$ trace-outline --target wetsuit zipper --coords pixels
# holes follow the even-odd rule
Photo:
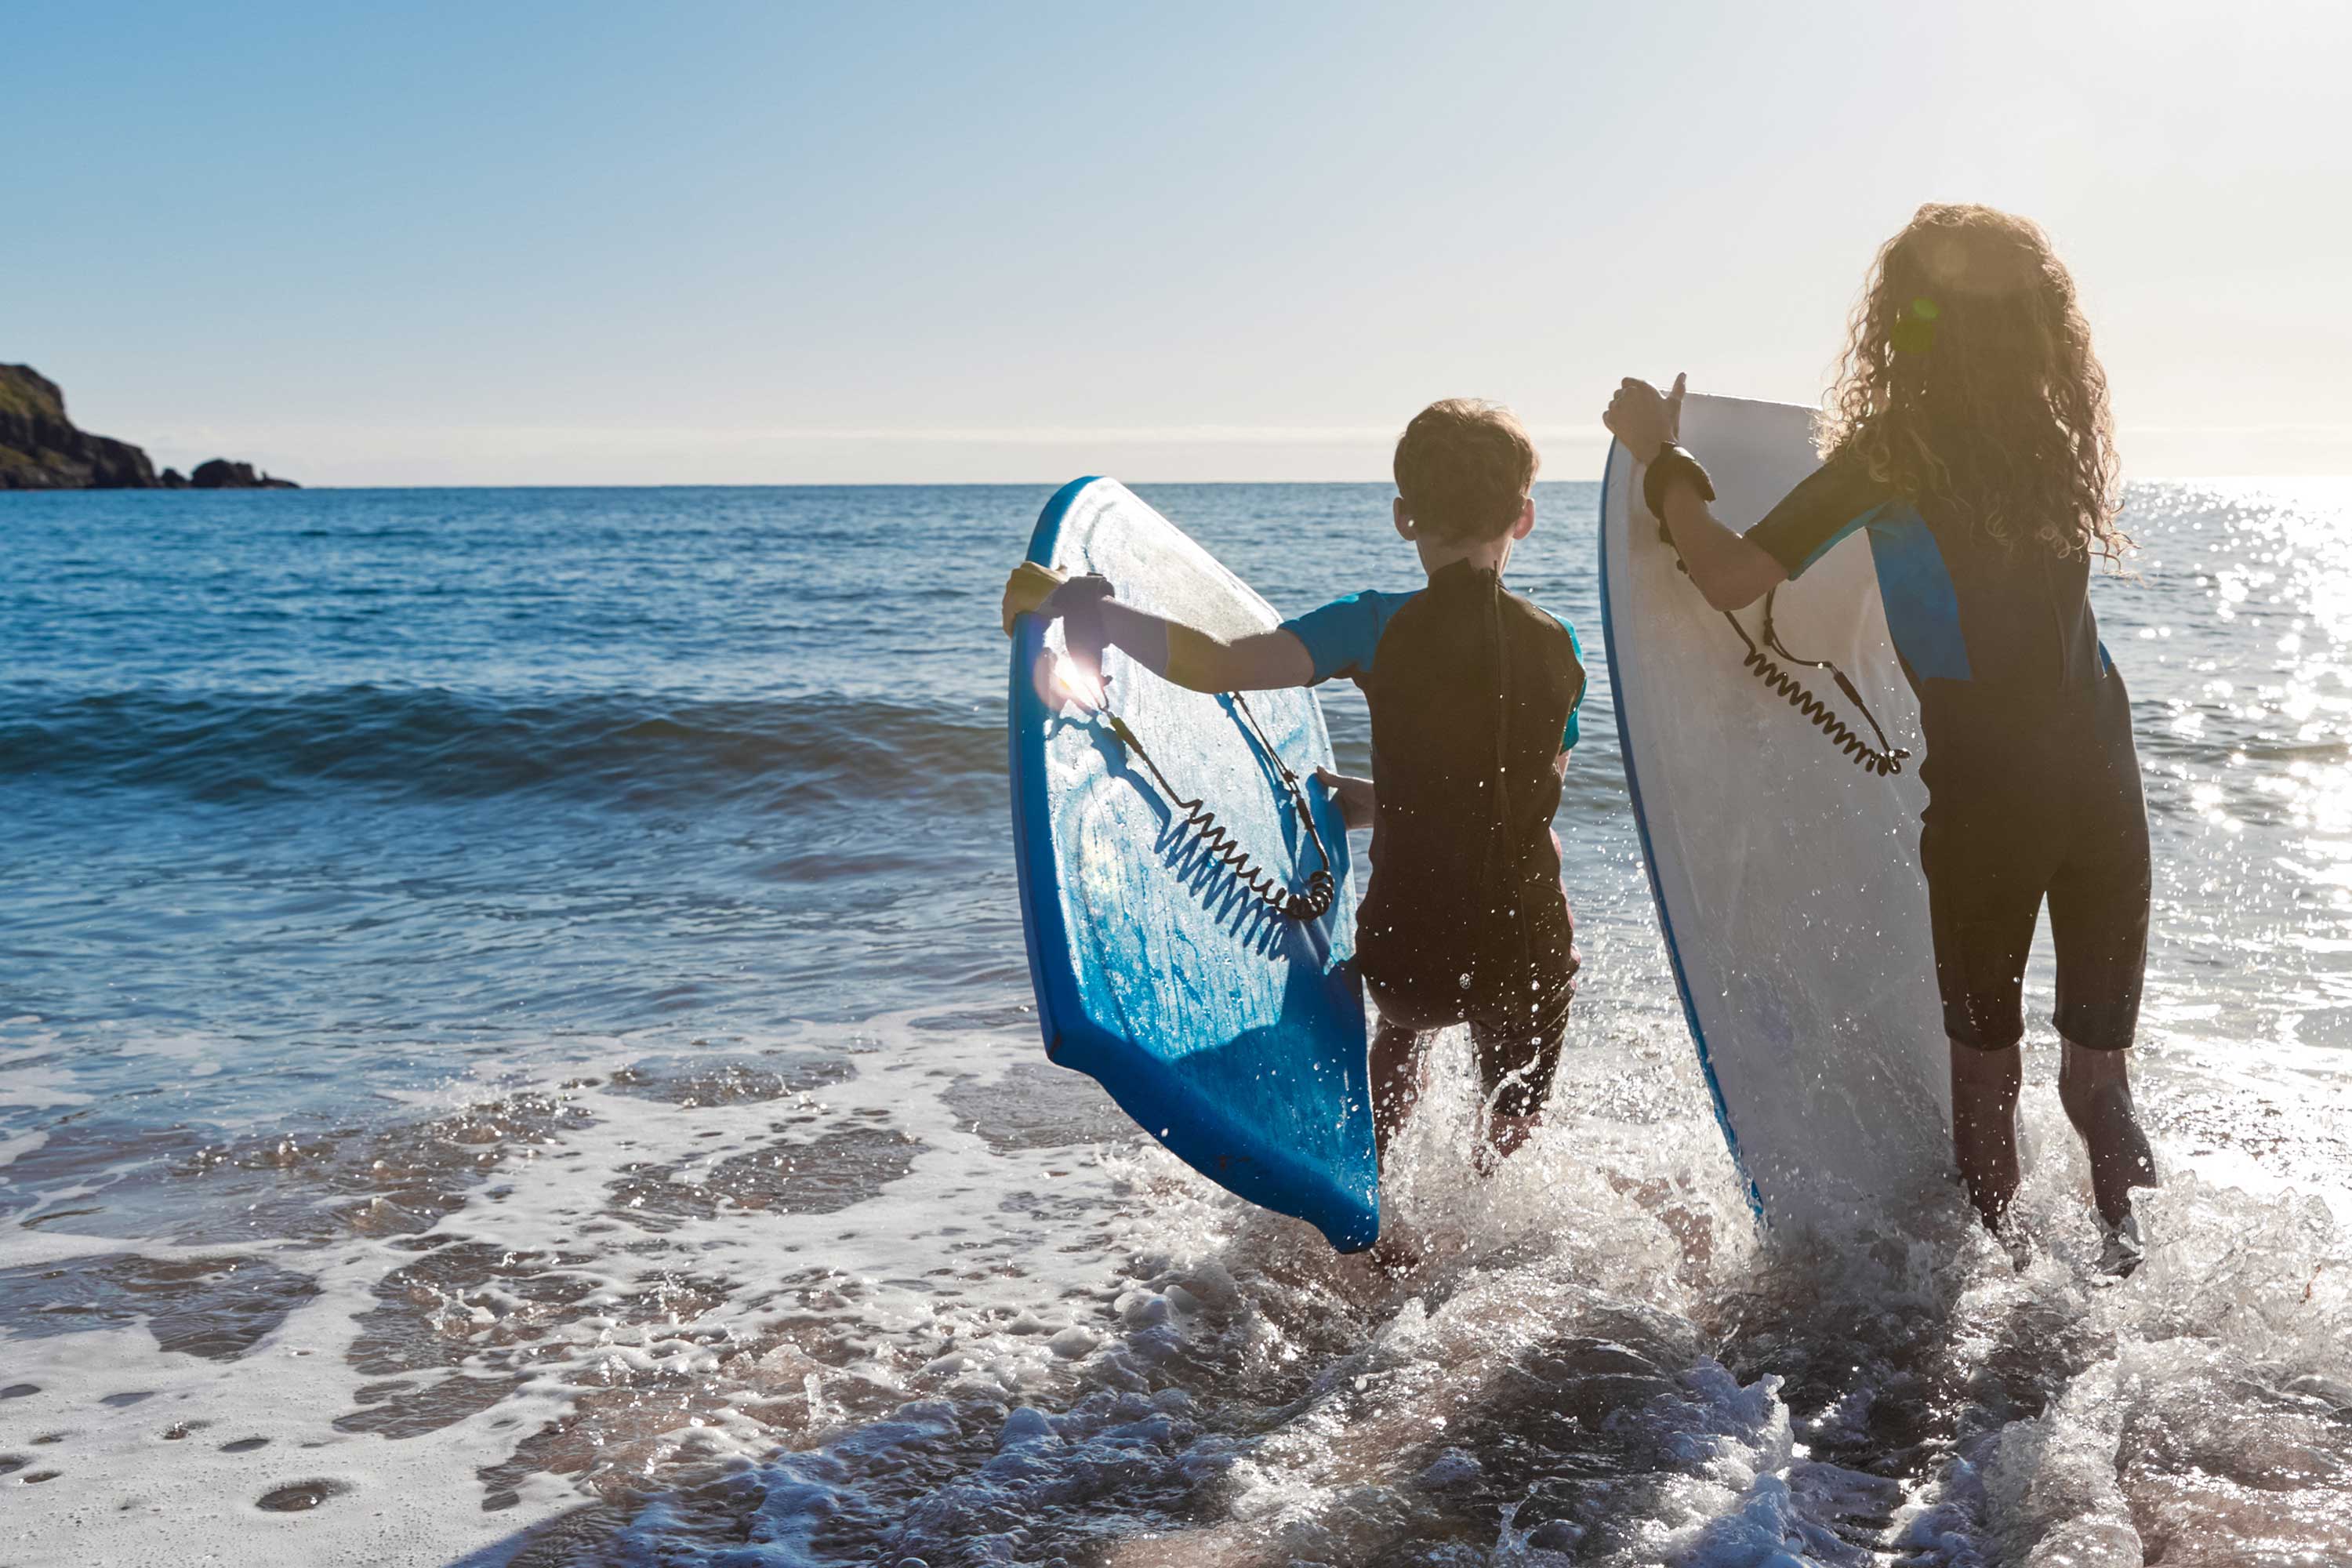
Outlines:
[[[2051,614],[2053,634],[2056,639],[2060,675],[2059,689],[2062,692],[2071,690],[2074,685],[2074,672],[2072,667],[2072,639],[2068,635],[2060,610],[2058,595],[2051,579],[2052,555],[2045,548],[2040,553],[2045,601]]]

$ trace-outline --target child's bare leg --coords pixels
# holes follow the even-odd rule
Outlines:
[[[2095,1199],[2101,1216],[2109,1226],[2120,1226],[2131,1212],[2130,1189],[2158,1185],[2150,1146],[2137,1119],[2129,1084],[2125,1050],[2093,1050],[2065,1040],[2063,1050],[2059,1087],[2063,1108],[2082,1139],[2090,1159]]]
[[[1377,1160],[1384,1171],[1387,1151],[1393,1138],[1410,1118],[1424,1088],[1425,1062],[1421,1033],[1381,1018],[1371,1044],[1369,1060]]]
[[[1487,1118],[1486,1144],[1496,1159],[1507,1158],[1524,1145],[1543,1122],[1540,1110],[1522,1115],[1494,1113]]]
[[[1473,1038],[1486,1095],[1482,1142],[1474,1151],[1474,1167],[1481,1175],[1491,1174],[1502,1162],[1526,1144],[1542,1123],[1542,1114],[1555,1075],[1565,1030],[1568,1002],[1573,989],[1563,988],[1548,1018],[1537,1024],[1532,1035],[1473,1026]]]
[[[2020,1182],[2015,1112],[2021,1082],[2021,1052],[2016,1044],[1998,1050],[1985,1050],[1953,1040],[1949,1042],[1954,1149],[1963,1184],[1989,1228],[1997,1228],[2007,1213]]]

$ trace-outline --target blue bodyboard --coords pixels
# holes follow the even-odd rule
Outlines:
[[[1250,693],[1261,742],[1230,697],[1195,694],[1110,651],[1102,658],[1099,689],[1066,656],[1064,625],[1028,616],[1015,626],[1009,700],[1013,816],[1023,918],[1041,1024],[1050,1059],[1095,1078],[1129,1116],[1190,1166],[1251,1203],[1313,1223],[1339,1250],[1362,1250],[1379,1235],[1378,1174],[1370,1108],[1365,1010],[1353,966],[1354,891],[1340,813],[1311,774],[1332,760],[1327,729],[1311,690]],[[1122,601],[1229,639],[1274,628],[1273,609],[1204,550],[1116,481],[1088,478],[1066,486],[1043,510],[1029,547],[1030,561],[1109,578]],[[1269,910],[1203,842],[1202,832],[1112,731],[1108,714],[1117,713],[1183,795],[1199,798],[1234,847],[1279,884],[1302,890],[1319,862],[1266,748],[1269,743],[1300,780],[1338,888],[1328,913],[1298,922]]]

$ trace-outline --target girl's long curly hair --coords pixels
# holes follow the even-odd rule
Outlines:
[[[2011,549],[2025,540],[2060,555],[2100,555],[2114,564],[2133,542],[2117,526],[2118,475],[2106,384],[2069,274],[2042,230],[2026,219],[1979,205],[1930,204],[1880,249],[1851,331],[1818,438],[1823,457],[1848,456],[1913,504],[1931,503]]]

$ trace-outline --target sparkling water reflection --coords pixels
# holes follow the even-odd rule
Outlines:
[[[2095,586],[2108,643],[2133,685],[2157,849],[2157,921],[2141,1090],[2168,1173],[2140,1276],[2101,1287],[2081,1163],[2052,1094],[2047,1026],[2032,1035],[2023,1269],[1951,1210],[1896,1217],[1842,1247],[1759,1248],[1690,1060],[1627,822],[1603,670],[1559,817],[1588,966],[1550,1130],[1489,1183],[1467,1176],[1465,1064],[1449,1047],[1429,1110],[1401,1144],[1391,1206],[1415,1253],[1388,1273],[1234,1205],[1140,1142],[1088,1083],[1039,1061],[1004,844],[998,584],[1046,489],[305,492],[0,497],[0,815],[9,827],[0,1038],[0,1483],[34,1560],[218,1553],[248,1562],[1343,1563],[2290,1563],[2352,1561],[2352,487],[2168,482],[2131,489],[2137,574]],[[1379,486],[1145,487],[1285,610],[1408,578]],[[1546,485],[1514,582],[1591,630],[1592,486]],[[1366,761],[1361,698],[1327,698],[1343,764]]]

